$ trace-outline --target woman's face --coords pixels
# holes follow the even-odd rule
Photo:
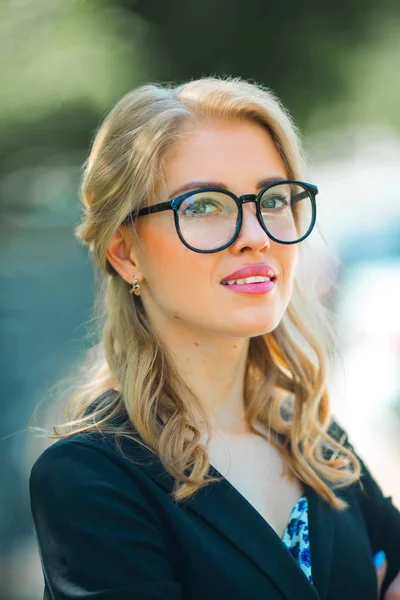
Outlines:
[[[291,298],[298,245],[285,245],[272,241],[261,227],[257,219],[255,202],[243,204],[243,222],[239,236],[229,247],[216,253],[202,254],[188,249],[180,240],[175,229],[173,211],[168,211],[140,217],[138,221],[138,233],[143,244],[133,258],[137,266],[135,273],[143,280],[141,296],[150,319],[165,330],[169,323],[179,324],[192,332],[231,337],[251,337],[270,332],[278,326]],[[181,141],[168,161],[165,175],[166,195],[157,199],[154,203],[175,197],[181,193],[182,187],[194,182],[193,189],[201,187],[200,182],[217,186],[222,184],[237,196],[260,192],[258,182],[274,176],[287,178],[284,165],[269,133],[261,126],[252,122],[233,122],[197,126]],[[267,293],[254,294],[237,292],[220,282],[240,267],[261,263],[273,267],[277,278],[273,290]]]

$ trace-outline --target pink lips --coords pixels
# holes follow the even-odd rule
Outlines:
[[[230,274],[223,279],[221,283],[226,281],[233,280],[243,279],[254,276],[259,276],[268,277],[276,280],[276,274],[274,269],[270,265],[264,264],[255,264],[251,265],[247,265]],[[251,285],[261,285],[260,283],[258,284],[244,284],[248,286]],[[264,283],[270,283],[269,281]]]
[[[224,288],[230,290],[243,293],[254,294],[264,294],[269,292],[273,290],[276,285],[276,281],[268,281],[264,282],[244,284],[239,284],[223,285]]]
[[[232,273],[221,281],[221,285],[230,290],[243,293],[258,294],[264,294],[270,292],[275,288],[277,279],[275,271],[270,265],[262,264],[256,264],[254,265],[247,265]],[[242,284],[237,283],[231,284],[224,284],[225,281],[243,279],[254,276],[268,277],[272,280],[263,282]]]

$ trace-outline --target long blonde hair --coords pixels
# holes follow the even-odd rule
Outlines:
[[[250,120],[264,126],[272,136],[290,179],[303,179],[305,170],[305,152],[296,126],[284,105],[270,89],[236,78],[207,77],[177,86],[144,85],[126,94],[112,109],[101,124],[84,167],[81,189],[82,219],[76,229],[76,237],[90,249],[99,286],[94,309],[95,320],[102,340],[92,348],[93,360],[83,368],[83,378],[68,395],[62,424],[53,426],[52,438],[66,438],[78,432],[97,430],[115,435],[117,440],[137,432],[145,446],[158,457],[175,481],[172,497],[178,502],[185,500],[200,488],[218,479],[207,476],[210,464],[207,452],[200,442],[200,433],[195,424],[195,417],[201,414],[210,440],[211,428],[197,398],[185,384],[161,340],[152,329],[140,298],[129,294],[129,286],[107,261],[106,253],[113,234],[130,211],[152,203],[170,153],[189,124],[218,119]],[[248,424],[253,432],[259,434],[256,424],[263,424],[269,433],[268,438],[285,459],[290,477],[295,476],[312,487],[336,509],[343,510],[349,505],[334,493],[334,489],[350,485],[360,478],[360,464],[353,452],[328,432],[332,420],[327,382],[331,362],[336,346],[330,314],[317,298],[312,272],[308,270],[310,252],[307,239],[299,245],[300,264],[295,275],[293,295],[280,324],[270,333],[250,339],[245,384],[245,407]],[[116,424],[113,417],[122,413],[128,414],[128,423]],[[133,219],[130,229],[136,240],[140,242]],[[336,457],[323,455],[327,449],[333,450]],[[100,406],[95,405],[101,395],[105,399]]]

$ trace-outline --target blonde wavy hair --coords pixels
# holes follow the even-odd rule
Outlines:
[[[52,438],[66,438],[76,433],[96,430],[114,435],[117,441],[139,434],[142,444],[158,457],[175,482],[172,497],[177,503],[187,499],[201,487],[220,479],[206,476],[211,463],[195,423],[198,416],[203,417],[209,441],[212,430],[197,398],[183,381],[162,341],[151,327],[140,296],[131,296],[128,285],[107,260],[106,254],[112,235],[131,211],[153,203],[160,185],[169,154],[191,125],[218,120],[253,121],[266,128],[272,136],[290,179],[303,179],[305,171],[305,152],[296,126],[284,105],[271,89],[237,78],[208,77],[175,86],[152,84],[142,86],[126,94],[106,116],[95,136],[89,156],[84,165],[81,188],[82,218],[76,229],[76,237],[89,248],[97,278],[98,290],[94,307],[94,321],[102,338],[87,355],[95,356],[81,369],[82,379],[67,396],[63,423],[53,426]],[[333,489],[351,485],[360,478],[360,463],[352,450],[328,431],[332,420],[327,382],[330,365],[337,347],[330,313],[322,304],[315,291],[315,276],[309,268],[311,253],[307,240],[301,243],[292,297],[280,324],[270,333],[250,339],[245,384],[245,408],[248,425],[255,434],[262,435],[256,424],[265,426],[267,439],[279,450],[287,466],[289,478],[296,477],[309,485],[335,509],[344,510],[348,505]],[[140,244],[134,221],[128,227]],[[128,418],[118,425],[114,417],[124,413]]]

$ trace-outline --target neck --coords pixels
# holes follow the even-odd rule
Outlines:
[[[245,418],[244,397],[244,384],[249,344],[249,338],[234,339],[201,332],[197,334],[192,331],[185,334],[181,331],[174,329],[168,331],[168,335],[163,334],[163,338],[181,377],[198,399],[213,429],[230,433],[242,433],[250,431]],[[200,429],[203,424],[199,421]]]

